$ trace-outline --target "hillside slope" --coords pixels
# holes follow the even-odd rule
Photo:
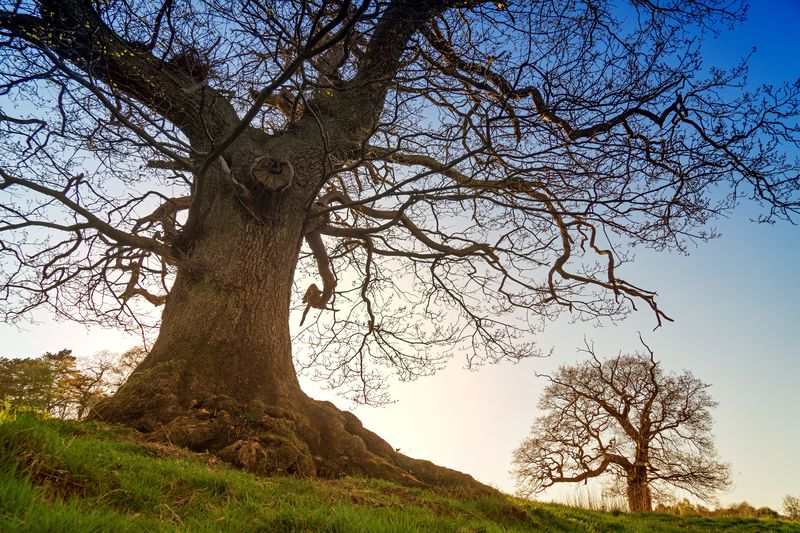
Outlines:
[[[503,496],[473,496],[449,491],[413,489],[386,482],[366,479],[312,480],[289,478],[260,478],[225,466],[211,457],[144,442],[133,431],[92,423],[43,420],[25,412],[11,415],[0,410],[0,531],[114,531],[201,531],[415,532],[586,531],[793,531],[800,532],[800,524],[786,521],[725,518],[721,519],[593,512],[556,505],[523,501]]]

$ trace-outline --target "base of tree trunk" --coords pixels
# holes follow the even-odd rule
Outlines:
[[[283,393],[278,401],[252,400],[245,404],[226,394],[197,393],[192,399],[176,392],[177,376],[159,367],[162,372],[138,372],[112,397],[104,401],[93,411],[91,418],[126,425],[147,434],[148,439],[198,451],[214,453],[227,462],[259,475],[291,475],[303,477],[335,478],[350,475],[384,479],[411,486],[437,486],[484,493],[495,491],[463,473],[400,454],[376,434],[366,429],[354,414],[337,409],[331,402],[313,400],[300,391],[287,396]]]
[[[628,481],[627,495],[629,510],[631,512],[652,512],[652,500],[650,490],[646,479],[641,478],[635,481]]]

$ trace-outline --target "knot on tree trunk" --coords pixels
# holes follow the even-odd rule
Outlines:
[[[289,161],[270,156],[262,156],[253,160],[250,169],[250,175],[253,180],[258,183],[265,189],[269,191],[282,191],[290,186],[294,177],[294,169]]]

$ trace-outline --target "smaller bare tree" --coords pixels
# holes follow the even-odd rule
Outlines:
[[[788,518],[792,520],[796,520],[800,521],[800,497],[795,496],[791,495],[786,495],[783,500],[783,507],[785,514]]]
[[[546,413],[535,420],[530,435],[514,452],[513,463],[520,493],[527,496],[540,492],[558,483],[583,481],[603,475],[625,486],[630,511],[652,511],[652,495],[673,488],[682,489],[705,501],[712,501],[715,492],[730,486],[730,468],[718,460],[711,432],[712,419],[710,410],[717,405],[708,394],[709,386],[685,370],[680,373],[665,373],[649,347],[642,341],[647,353],[623,354],[601,361],[589,343],[583,351],[591,358],[573,366],[562,366],[552,375],[543,375],[549,381],[539,402],[539,408]]]

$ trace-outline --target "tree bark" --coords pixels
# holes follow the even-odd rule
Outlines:
[[[237,196],[223,175],[211,173],[204,196],[191,207],[203,210],[202,221],[186,259],[178,265],[177,275],[163,310],[161,331],[149,355],[116,394],[95,409],[92,417],[133,426],[152,438],[199,451],[215,451],[222,459],[258,474],[332,477],[355,475],[383,478],[409,484],[436,484],[490,490],[467,475],[399,454],[377,435],[365,429],[353,414],[340,411],[331,403],[314,401],[301,391],[293,364],[289,326],[291,287],[300,248],[307,208],[317,191],[302,178],[293,189],[258,199],[262,209]],[[294,161],[299,174],[321,171]]]
[[[647,473],[646,468],[636,466],[632,471],[628,473],[627,486],[627,494],[628,504],[630,512],[652,512],[652,502]]]

